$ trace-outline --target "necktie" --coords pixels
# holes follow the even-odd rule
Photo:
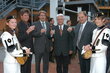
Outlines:
[[[62,37],[62,25],[60,25],[60,34]]]
[[[80,27],[78,34],[77,44],[77,48],[78,47],[80,39],[81,39],[82,31],[84,30],[82,30],[83,28],[83,24],[81,24]]]
[[[43,29],[45,29],[45,25],[43,21],[42,24]]]

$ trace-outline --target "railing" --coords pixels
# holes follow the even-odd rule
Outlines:
[[[29,6],[38,8],[38,7],[44,3],[48,2],[50,0],[17,0],[18,4],[21,5]]]
[[[19,6],[20,7],[25,8],[23,7],[32,8],[38,10],[40,10],[46,3],[50,1],[51,0],[0,0],[0,18],[2,18],[3,17],[14,9]]]
[[[46,2],[45,0],[40,0],[36,2],[35,2],[33,7],[34,7],[38,6],[36,7],[40,9],[44,4],[45,6]]]
[[[2,0],[2,4],[0,6],[1,10],[0,8],[0,12],[3,11],[8,8],[12,5],[16,3],[16,0],[6,0],[4,1]]]
[[[34,0],[17,0],[18,4],[27,6],[31,6],[31,5],[33,1]]]
[[[22,6],[28,6],[36,8],[41,8],[45,3],[51,1],[49,0],[0,0],[0,12],[3,11],[13,4],[15,4],[15,3]]]

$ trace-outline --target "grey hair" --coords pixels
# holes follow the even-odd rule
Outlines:
[[[88,16],[86,12],[87,11],[81,11],[77,14],[85,14],[83,15]]]
[[[58,14],[57,17],[62,16],[64,19],[64,15],[62,14]]]

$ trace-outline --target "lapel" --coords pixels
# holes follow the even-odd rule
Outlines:
[[[26,29],[27,30],[30,25],[29,24],[25,24],[22,20],[21,23],[22,24],[24,25],[21,25],[25,27],[22,29]]]
[[[46,33],[49,33],[49,28],[50,28],[48,23],[45,21],[46,29],[47,30]],[[43,29],[43,27],[40,21],[39,20],[39,25],[40,29]]]
[[[60,36],[60,32],[59,25],[57,25],[57,27],[56,31],[58,31],[58,35]]]
[[[64,34],[65,30],[65,24],[63,27],[62,35],[61,37],[60,32],[59,25],[57,25],[58,34],[61,38]]]
[[[48,30],[49,26],[48,28],[48,24],[45,20],[46,29]],[[40,25],[43,29],[43,27],[40,21],[39,22]]]
[[[49,31],[49,27],[50,28],[48,23],[46,22],[45,23],[47,32]]]
[[[64,35],[66,28],[65,30],[65,25],[63,26],[62,37]]]
[[[77,44],[78,36],[81,24],[77,24],[75,27],[75,44]],[[83,32],[82,33],[83,35]],[[82,36],[81,37],[82,39]]]
[[[43,27],[40,21],[38,23],[40,28],[42,29]]]
[[[81,24],[77,24],[76,29],[76,33],[78,38],[78,34],[80,29]]]
[[[82,33],[81,38],[85,35],[82,34],[85,34],[87,31],[88,26],[88,22],[87,22],[84,28]]]

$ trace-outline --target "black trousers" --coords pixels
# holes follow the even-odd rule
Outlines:
[[[61,55],[60,56],[56,56],[56,60],[57,66],[56,71],[57,69],[57,73],[68,73],[68,69],[69,61],[69,56],[65,56]]]
[[[28,59],[24,65],[21,65],[21,73],[31,73],[31,66],[32,56],[31,54],[28,58]]]
[[[48,73],[49,61],[49,52],[45,51],[46,52],[42,53],[35,52],[35,64],[36,68],[34,69],[36,69],[36,73],[42,73],[40,71],[40,67],[41,59],[43,59],[43,73]]]
[[[107,51],[107,57],[106,55],[107,61],[106,73],[107,73],[110,65],[110,50]],[[110,49],[110,48],[109,47],[109,49]]]
[[[78,53],[79,57],[80,67],[81,73],[89,73],[90,71],[90,59],[84,59],[81,54],[81,52],[78,48]]]

